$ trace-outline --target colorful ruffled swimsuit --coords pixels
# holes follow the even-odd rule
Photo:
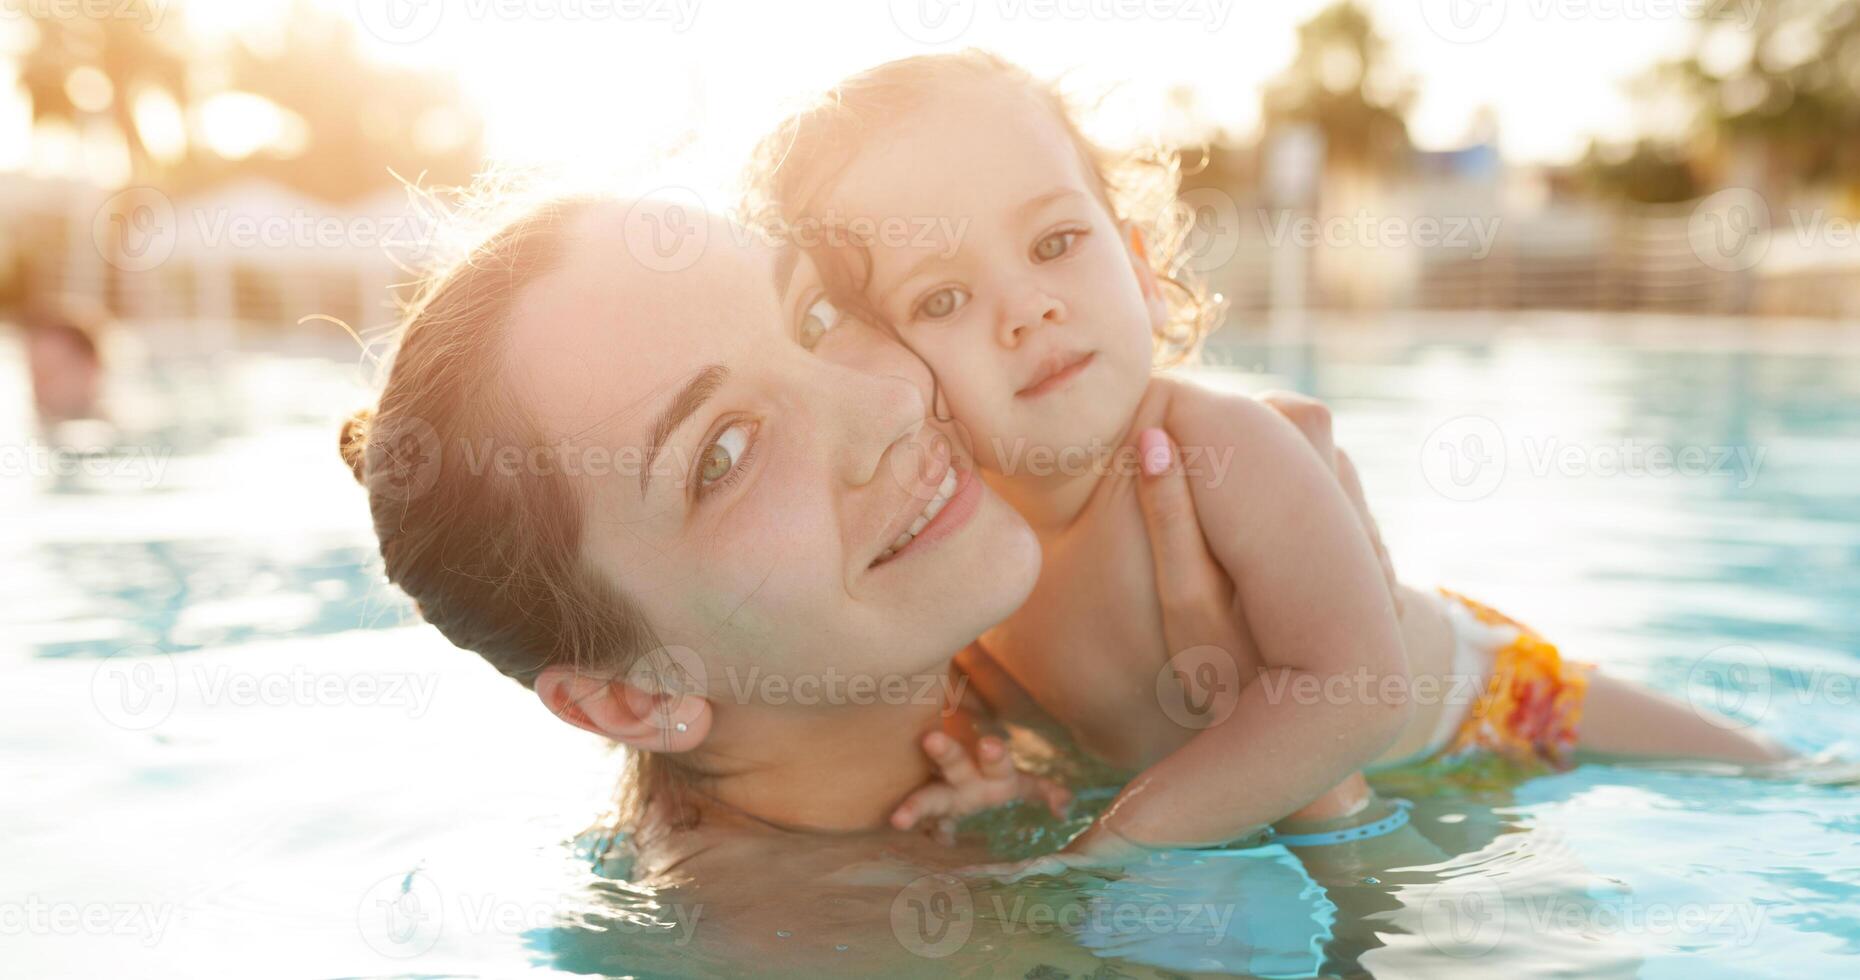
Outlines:
[[[1456,759],[1483,752],[1518,761],[1541,761],[1562,769],[1571,764],[1591,665],[1564,659],[1555,646],[1535,631],[1485,605],[1443,588],[1439,600],[1456,633],[1456,644],[1451,673],[1454,677],[1479,679],[1480,691],[1469,706],[1448,705],[1425,749],[1396,765],[1404,765],[1434,757]]]

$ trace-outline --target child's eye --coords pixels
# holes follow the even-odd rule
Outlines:
[[[727,428],[702,450],[698,463],[697,491],[701,494],[710,490],[720,483],[734,477],[746,455],[755,424],[749,422],[739,422]]]
[[[915,312],[917,316],[929,319],[942,319],[951,315],[963,306],[969,297],[967,293],[958,287],[948,286],[938,289],[923,298],[918,304]]]
[[[839,325],[841,314],[834,305],[823,297],[808,307],[798,328],[798,339],[804,349],[812,351],[825,336]]]
[[[1036,243],[1033,249],[1034,258],[1039,261],[1050,261],[1066,254],[1083,232],[1075,230],[1069,230],[1052,233],[1046,236]]]

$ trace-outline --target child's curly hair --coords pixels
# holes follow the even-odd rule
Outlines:
[[[824,193],[874,135],[892,126],[952,80],[1019,88],[1050,109],[1076,147],[1111,215],[1142,232],[1146,259],[1167,290],[1169,315],[1155,336],[1155,365],[1165,368],[1191,359],[1221,315],[1218,300],[1208,295],[1203,284],[1184,270],[1183,244],[1194,218],[1178,201],[1180,173],[1176,154],[1152,149],[1113,153],[1086,138],[1076,123],[1077,112],[1053,86],[991,53],[973,49],[955,53],[918,56],[885,63],[847,78],[806,107],[785,118],[754,150],[746,182],[743,221],[764,228],[795,227],[807,221]],[[832,281],[841,277],[823,261],[823,272]]]

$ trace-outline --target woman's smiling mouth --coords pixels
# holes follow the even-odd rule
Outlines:
[[[1080,356],[1068,354],[1054,354],[1045,360],[1031,382],[1016,392],[1016,398],[1034,398],[1059,388],[1083,371],[1095,357],[1095,352],[1087,352]]]
[[[922,512],[912,523],[906,531],[899,535],[879,557],[881,562],[891,557],[904,548],[916,537],[945,506],[953,494],[958,482],[956,467],[952,466],[947,469],[937,490],[926,504]]]
[[[910,524],[873,563],[871,567],[878,567],[952,533],[974,513],[979,503],[980,489],[972,469],[959,467],[952,462],[946,470],[935,492]]]

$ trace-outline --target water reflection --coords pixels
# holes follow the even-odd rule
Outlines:
[[[299,950],[307,973],[343,974],[558,971],[667,976],[777,969],[686,917],[692,895],[599,876],[560,844],[608,789],[608,770],[507,682],[411,623],[406,601],[383,583],[362,497],[333,452],[336,419],[362,400],[349,359],[253,354],[172,361],[129,379],[115,441],[167,450],[155,484],[9,473],[0,487],[11,533],[0,545],[10,587],[0,599],[0,658],[15,681],[0,728],[0,771],[24,773],[44,801],[0,801],[12,838],[0,845],[0,867],[42,894],[187,895],[180,938],[153,951],[177,975],[249,969],[250,956]],[[1516,323],[1490,317],[1473,333],[1450,323],[1331,330],[1282,346],[1230,335],[1214,347],[1211,382],[1246,389],[1296,386],[1331,403],[1406,579],[1450,584],[1530,621],[1571,652],[1679,694],[1695,683],[1699,661],[1728,646],[1759,652],[1746,719],[1798,747],[1860,757],[1860,500],[1860,348],[1822,333],[1707,325],[1680,339],[1609,319]],[[1175,853],[1147,871],[973,890],[980,913],[973,950],[931,961],[902,948],[886,919],[896,885],[825,885],[830,859],[796,845],[787,905],[810,917],[823,956],[929,975],[988,968],[1018,941],[1016,908],[1233,907],[1226,930],[1121,928],[1115,916],[1082,916],[1071,943],[1150,971],[1195,969],[1206,959],[1263,975],[1713,974],[1829,975],[1860,942],[1860,794],[1838,776],[1761,781],[1592,762],[1561,775],[1409,770],[1381,778],[1384,793],[1414,799],[1415,853],[1297,862],[1271,848],[1228,861]],[[444,682],[415,718],[405,706],[308,706],[298,712],[195,703],[189,687],[166,725],[128,732],[83,713],[100,662],[128,646],[181,655],[185,676],[215,678],[246,663],[348,676],[393,669]],[[445,886],[451,930],[430,954],[383,959],[357,932],[357,902],[374,883],[420,866]],[[1508,450],[1501,479],[1474,500],[1444,494],[1422,458],[1431,432],[1463,415],[1495,423]],[[1600,472],[1628,446],[1746,450],[1722,472],[1669,475]],[[1030,809],[997,814],[975,826],[975,841],[1009,857],[1053,847],[1071,830]],[[511,929],[460,926],[482,897],[535,893]],[[19,410],[0,405],[0,431],[13,449],[39,438]],[[92,852],[107,837],[120,856],[101,885]],[[1725,915],[1683,928],[1651,916]],[[924,869],[903,862],[887,870],[910,880]],[[0,347],[0,374],[24,370]]]

